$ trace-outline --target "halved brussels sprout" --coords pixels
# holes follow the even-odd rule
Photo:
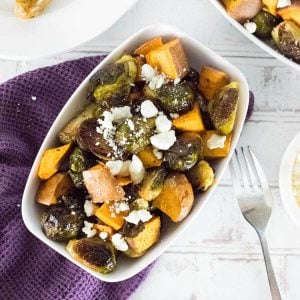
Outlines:
[[[162,190],[164,181],[167,175],[167,173],[166,169],[162,166],[161,167],[153,168],[147,172],[141,184],[139,194],[142,198],[148,201],[150,201],[154,199],[159,195]]]
[[[131,118],[132,119],[127,119],[121,123],[118,127],[116,131],[115,138],[116,144],[120,147],[127,153],[131,154],[135,154],[139,152],[145,148],[150,142],[150,138],[152,134],[155,127],[155,118],[144,119],[143,117],[136,115]],[[133,124],[129,124],[130,121]]]
[[[144,223],[140,221],[137,225],[127,222],[126,221],[122,228],[120,232],[123,236],[128,237],[132,237],[130,238],[136,237],[139,233],[143,231],[145,227]]]
[[[141,210],[143,209],[148,210],[150,209],[149,204],[150,203],[146,200],[142,198],[138,198],[136,199],[132,202],[130,204],[130,210]]]
[[[221,133],[227,135],[232,132],[235,120],[239,95],[239,84],[236,82],[232,82],[225,86],[217,95],[214,99],[210,101],[208,107],[210,116],[213,123],[216,129]]]
[[[201,138],[198,134],[194,133],[184,133],[179,135],[175,143],[169,150],[165,152],[165,159],[170,169],[178,171],[184,171],[188,170],[194,166],[197,162],[197,161],[203,157],[203,143]]]
[[[66,248],[70,255],[78,261],[84,265],[98,272],[103,273],[108,273],[112,271],[116,268],[116,252],[111,242],[103,240],[97,237],[93,238],[84,238],[77,240],[72,240],[68,243]]]
[[[48,210],[42,213],[41,219],[41,223],[42,229],[47,238],[56,241],[67,241],[76,238],[82,227],[83,223],[84,215],[79,211],[75,210],[71,210],[65,207],[54,205],[56,206],[51,206]]]
[[[261,10],[252,20],[256,25],[257,27],[255,33],[255,35],[260,36],[258,37],[266,38],[271,36],[271,33],[273,29],[277,24],[278,23],[278,19],[267,11]]]

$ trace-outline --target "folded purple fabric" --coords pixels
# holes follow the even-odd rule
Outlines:
[[[149,271],[149,267],[131,279],[118,283],[106,283],[96,279],[58,254],[40,241],[27,231],[22,221],[20,205],[25,183],[35,156],[50,126],[65,103],[77,87],[89,73],[103,58],[98,56],[66,62],[55,66],[39,69],[19,76],[0,85],[0,299],[10,300],[61,299],[99,299],[103,300],[126,299],[131,295],[146,277]]]

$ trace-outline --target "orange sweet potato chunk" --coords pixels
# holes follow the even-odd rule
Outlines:
[[[52,176],[57,172],[64,161],[66,157],[69,153],[71,148],[71,143],[58,147],[46,150],[42,157],[39,168],[38,173],[38,177],[43,180],[45,180],[51,177]]]
[[[275,16],[277,16],[277,8],[278,0],[262,0],[263,6],[263,10],[264,10],[270,13]]]
[[[173,126],[177,129],[183,131],[201,132],[205,130],[204,124],[202,118],[199,106],[199,104],[195,102],[193,106],[192,110],[180,116],[172,121]]]
[[[146,62],[154,68],[156,68],[167,76],[174,80],[178,78],[183,78],[187,73],[189,69],[189,64],[185,53],[181,43],[179,39],[175,39],[160,47],[149,52],[146,56]]]
[[[157,158],[155,155],[154,155],[152,146],[147,146],[140,152],[137,155],[143,163],[144,167],[147,168],[157,167],[161,165],[162,164],[162,160]]]
[[[117,181],[120,186],[125,186],[130,184],[131,182],[132,184],[132,181],[130,177],[124,177],[116,176]]]
[[[230,80],[229,76],[225,73],[216,69],[209,67],[203,67],[200,73],[199,82],[198,86],[200,91],[204,97],[208,100],[212,100],[215,96],[225,85],[229,84]]]
[[[149,52],[162,46],[163,46],[163,44],[162,37],[156,37],[144,43],[137,48],[134,52],[135,55],[145,55],[149,53]]]
[[[300,3],[298,4],[296,4],[282,8],[278,9],[277,13],[285,20],[289,20],[294,22],[295,23],[299,26],[300,26]]]
[[[100,233],[101,232],[107,232],[110,237],[113,235],[114,231],[112,227],[110,226],[98,224],[94,224],[93,227],[95,229]]]

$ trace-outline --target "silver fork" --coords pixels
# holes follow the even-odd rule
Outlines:
[[[254,155],[249,146],[245,147],[241,147],[240,151],[236,150],[234,155],[229,165],[233,185],[240,208],[245,219],[253,226],[259,237],[265,262],[271,294],[273,300],[281,300],[281,297],[274,273],[269,253],[266,236],[266,229],[272,210],[272,196],[267,181],[266,177],[257,159]]]

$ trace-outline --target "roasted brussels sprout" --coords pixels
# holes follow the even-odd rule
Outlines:
[[[145,227],[143,222],[140,221],[137,225],[127,222],[126,221],[122,228],[120,232],[123,236],[128,237],[132,237],[130,238],[136,237],[139,233],[143,231]]]
[[[72,211],[74,211],[83,212],[83,208],[85,200],[86,193],[83,191],[78,191],[78,189],[75,193],[74,191],[73,194],[67,195],[62,195],[64,196],[60,197],[59,202],[61,204],[66,208]]]
[[[61,130],[58,135],[59,141],[64,144],[67,144],[76,140],[76,133],[78,129],[82,122],[95,116],[99,110],[99,106],[97,104],[93,103],[88,105],[85,108]]]
[[[170,169],[178,171],[185,171],[190,169],[196,164],[198,160],[202,158],[203,154],[203,145],[201,137],[197,134],[193,133],[183,133],[177,137],[177,139],[175,143],[169,150],[165,152],[165,159]]]
[[[160,166],[162,167],[153,168],[147,172],[145,176],[143,181],[142,181],[140,189],[139,194],[142,198],[148,201],[150,201],[154,199],[159,195],[162,190],[164,181],[166,177],[167,173],[167,172],[164,166]]]
[[[66,248],[70,255],[78,261],[84,265],[98,272],[103,273],[108,273],[112,271],[116,268],[116,252],[111,242],[103,240],[99,238],[81,238],[83,239],[69,241]]]
[[[192,68],[190,68],[189,72],[187,74],[183,79],[183,81],[187,81],[192,84],[192,85],[196,90],[199,80],[199,72],[196,70]]]
[[[56,241],[67,241],[76,238],[82,227],[83,223],[84,215],[79,211],[75,210],[71,210],[63,206],[53,205],[46,211],[42,214],[41,219],[41,223],[42,229],[47,238]]]
[[[127,153],[131,154],[135,154],[139,152],[145,148],[150,142],[150,138],[152,134],[155,127],[155,118],[145,119],[140,116],[136,115],[129,119],[123,121],[117,128],[115,136],[116,144],[120,147]]]
[[[214,172],[209,163],[203,160],[201,160],[192,168],[187,172],[187,176],[190,182],[195,190],[200,190],[205,191],[213,184],[214,180]]]
[[[150,203],[146,200],[142,198],[138,198],[136,199],[132,202],[130,204],[130,210],[139,210],[143,209],[148,210],[150,209],[149,204]]]
[[[225,86],[217,95],[214,99],[210,101],[208,107],[210,116],[213,123],[216,129],[221,133],[227,135],[232,132],[235,120],[239,95],[239,86],[237,82],[232,82]]]
[[[157,91],[157,97],[162,105],[163,109],[169,113],[177,113],[181,114],[191,110],[194,100],[194,93],[193,89],[189,83],[184,81],[176,85],[172,84],[168,84],[164,85],[159,89]]]
[[[90,80],[88,88],[88,99],[100,104],[103,107],[107,107],[125,105],[128,101],[128,97],[131,89],[131,85],[135,80],[137,76],[137,64],[135,60],[132,56],[126,54],[122,56],[119,60],[111,64],[95,73]]]
[[[256,25],[257,27],[255,32],[255,36],[256,35],[262,38],[267,38],[271,36],[271,33],[273,29],[277,24],[278,23],[278,19],[267,11],[261,10],[252,20]]]
[[[280,52],[286,56],[290,58],[296,62],[300,63],[300,27],[297,26],[294,22],[290,21],[284,21],[274,28],[272,32],[272,36]]]

